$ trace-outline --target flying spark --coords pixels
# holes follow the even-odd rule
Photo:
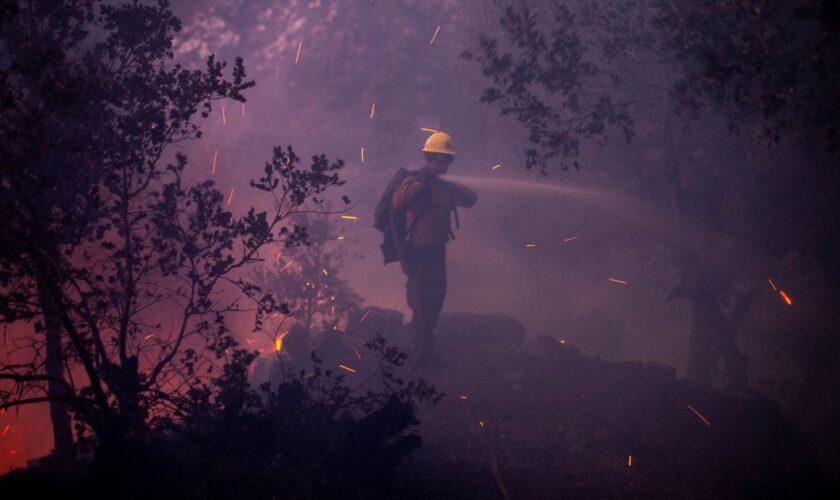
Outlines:
[[[468,396],[464,395],[461,395],[460,397],[459,395],[459,399],[465,400],[468,399]]]
[[[361,160],[363,164],[365,162],[364,155],[364,147],[365,146],[361,147]]]
[[[779,290],[779,292],[784,301],[786,302],[788,306],[791,306],[792,305],[792,301],[788,295],[782,290]]]
[[[710,422],[699,412],[690,405],[687,405],[688,408],[700,419],[708,426],[711,426]]]
[[[630,467],[632,466],[632,455],[628,455],[627,466]]]
[[[533,248],[537,246],[535,243],[528,243],[527,245],[526,243],[526,248]]]
[[[241,116],[244,117],[245,115],[245,103],[242,103],[241,112]]]
[[[2,432],[1,434],[0,432],[0,438],[4,437],[9,431],[11,429],[11,425],[9,425],[7,424]]]
[[[341,364],[340,363],[339,367],[351,373],[356,373],[356,370],[345,365]]]
[[[609,277],[608,281],[619,284],[625,285],[629,284],[626,281],[610,278]]]
[[[337,240],[342,240],[346,237],[343,236],[338,236]]]
[[[291,266],[293,262],[291,261],[290,261],[278,272],[281,273],[287,269],[287,268]]]
[[[357,216],[355,216],[343,215],[339,217],[342,219],[349,220],[353,220],[353,221],[357,220]]]
[[[295,60],[295,64],[298,64],[300,56],[302,45],[302,40],[299,44]]]
[[[496,170],[501,167],[501,164],[498,164],[493,166],[492,165],[491,170]]]
[[[236,188],[231,188],[227,202],[227,205],[230,205],[232,201],[235,189]]]
[[[485,424],[483,420],[479,420],[479,424],[483,429],[485,426]]]
[[[215,174],[217,162],[218,150],[215,150],[213,159],[211,176],[214,176]]]
[[[354,346],[353,350],[356,356],[359,360],[362,360],[362,358],[357,349]]]
[[[575,240],[579,238],[579,236],[574,236],[567,238],[562,241],[567,242]]]
[[[275,341],[275,351],[279,353],[280,352],[282,351],[283,345],[283,339],[287,334],[289,332],[283,332]]]
[[[221,110],[222,108],[222,117],[223,125],[226,125],[226,111],[225,106],[223,103]]]
[[[421,131],[424,131],[433,133],[437,133],[438,131],[434,129],[426,128],[420,128]]]
[[[440,26],[438,26],[429,44],[431,46],[435,40],[436,37],[440,29]]]
[[[371,108],[370,115],[370,119],[372,119],[374,118],[375,110],[375,102],[373,102]]]
[[[324,275],[327,276],[328,276],[328,273],[326,269],[323,269],[321,270]]]
[[[768,278],[768,281],[770,285],[774,291],[778,290],[778,289],[772,280],[773,279]]]
[[[566,342],[566,340],[564,339],[560,339],[560,343],[563,344],[567,343]]]
[[[156,336],[153,334],[151,334],[146,336],[145,335],[144,340],[148,340]]]
[[[370,309],[365,313],[359,322],[360,325],[367,317],[369,315],[373,312],[373,309]]]

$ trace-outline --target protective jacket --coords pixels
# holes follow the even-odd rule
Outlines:
[[[406,210],[406,227],[409,228],[408,241],[415,246],[429,247],[447,243],[451,232],[450,213],[455,206],[469,208],[477,202],[477,194],[468,187],[441,179],[421,169],[407,178],[395,189],[392,199],[393,210]]]

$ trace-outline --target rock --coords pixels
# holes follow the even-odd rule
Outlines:
[[[374,306],[369,306],[360,310],[356,313],[350,316],[347,328],[347,334],[360,337],[367,339],[379,335],[387,338],[393,336],[395,332],[403,330],[403,321],[404,317],[401,312]]]
[[[460,347],[479,350],[488,349],[521,349],[525,338],[526,332],[525,328],[513,317],[499,313],[482,315],[462,312],[451,312],[442,314],[436,329],[436,335],[440,342],[455,348]]]

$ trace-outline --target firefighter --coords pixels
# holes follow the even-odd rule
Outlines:
[[[419,350],[418,365],[441,365],[434,352],[434,330],[442,308],[446,291],[445,247],[447,242],[454,237],[451,229],[450,216],[456,207],[471,208],[477,201],[476,193],[468,187],[441,179],[439,175],[446,173],[455,156],[449,134],[435,131],[426,141],[422,150],[426,163],[422,168],[409,174],[397,187],[392,198],[392,204],[395,214],[405,214],[406,240],[400,245],[403,268],[407,276],[407,302],[413,313],[410,326]]]

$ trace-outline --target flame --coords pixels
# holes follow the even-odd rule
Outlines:
[[[792,301],[788,295],[782,290],[779,290],[779,292],[784,301],[786,302],[788,306],[791,306],[792,305]]]
[[[302,45],[302,40],[299,44],[294,64],[298,64],[300,56]]]
[[[435,40],[436,37],[440,29],[440,26],[438,26],[429,44],[431,46]]]
[[[619,284],[625,285],[629,284],[626,281],[610,278],[609,277],[608,281]]]
[[[275,351],[278,352],[278,353],[282,351],[283,345],[283,339],[287,334],[289,332],[283,332],[275,341]]]
[[[339,367],[351,373],[356,373],[356,370],[345,365],[341,364],[340,363]]]
[[[699,412],[690,405],[687,405],[688,408],[700,419],[708,426],[711,426],[710,422]]]

